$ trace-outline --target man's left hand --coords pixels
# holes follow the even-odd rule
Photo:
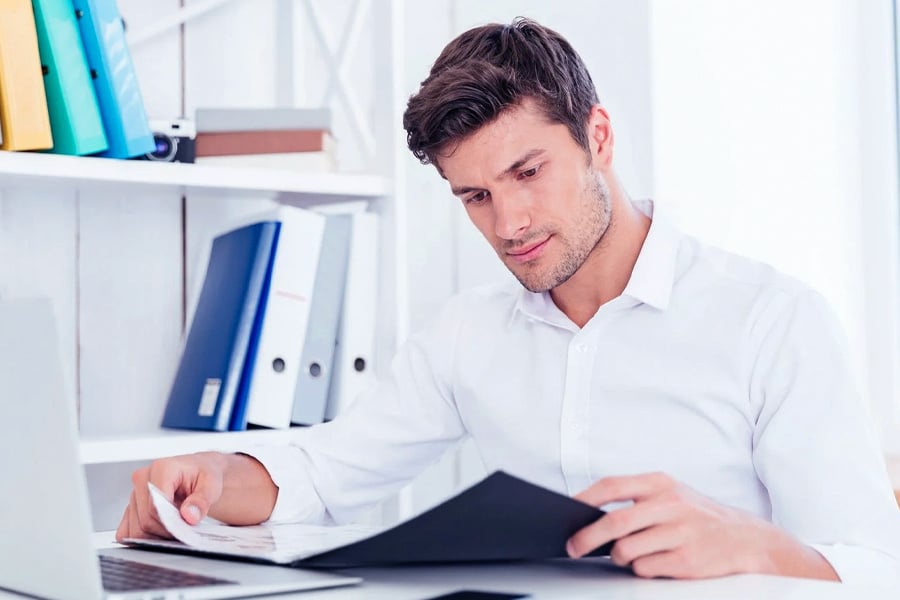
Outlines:
[[[615,539],[611,555],[612,561],[619,566],[628,566],[640,577],[704,578],[740,573],[764,573],[838,580],[836,573],[820,554],[796,540],[767,521],[741,510],[720,505],[662,473],[603,478],[575,497],[597,508],[612,502],[633,501],[632,506],[611,511],[594,523],[583,528],[570,538],[567,548],[571,557],[580,557]]]

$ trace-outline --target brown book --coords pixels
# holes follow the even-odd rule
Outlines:
[[[333,141],[328,130],[260,130],[254,131],[220,132],[214,133],[198,133],[196,139],[196,156],[220,156],[328,151],[332,151]]]

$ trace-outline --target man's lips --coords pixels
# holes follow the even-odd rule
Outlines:
[[[549,241],[550,237],[548,237],[541,241],[524,247],[507,250],[507,254],[514,260],[518,262],[527,262],[539,256],[548,241]]]

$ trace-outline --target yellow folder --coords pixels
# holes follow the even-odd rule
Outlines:
[[[35,22],[31,0],[0,0],[0,126],[2,130],[2,142],[0,146],[3,150],[31,150],[52,148],[53,143],[38,46]]]

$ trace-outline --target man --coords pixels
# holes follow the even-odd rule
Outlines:
[[[692,578],[751,572],[882,583],[900,582],[900,516],[854,389],[835,320],[819,295],[766,266],[704,246],[673,229],[649,202],[632,203],[615,177],[613,128],[581,59],[560,35],[526,19],[508,25],[490,25],[467,31],[448,45],[409,104],[404,121],[411,151],[445,178],[475,224],[520,283],[478,288],[455,297],[429,328],[411,338],[394,361],[391,376],[334,422],[304,430],[290,448],[262,448],[249,455],[201,454],[162,460],[134,473],[134,491],[116,536],[168,535],[152,509],[145,486],[149,479],[177,503],[190,524],[208,514],[234,525],[288,519],[341,523],[394,492],[463,436],[471,435],[488,469],[503,469],[598,506],[625,504],[571,537],[567,551],[576,558],[613,539],[612,560],[642,576]]]

